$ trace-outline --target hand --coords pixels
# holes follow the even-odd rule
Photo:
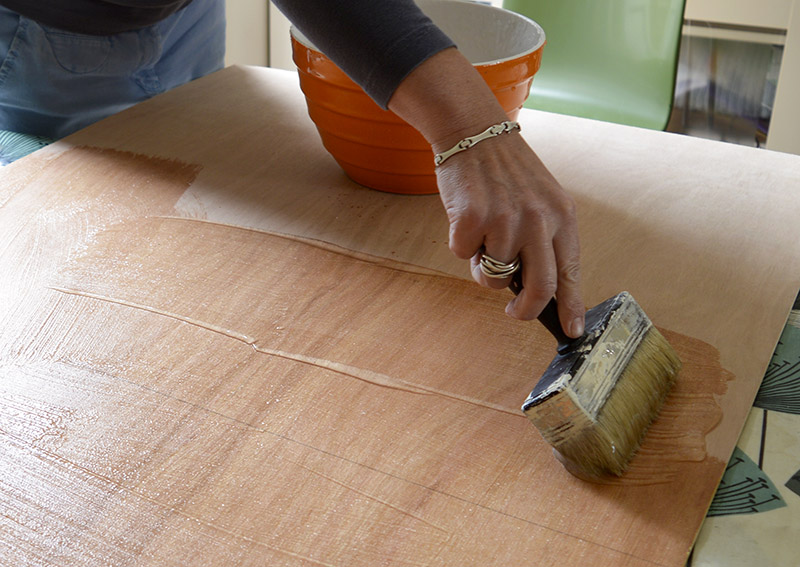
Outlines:
[[[512,132],[482,141],[467,150],[454,155],[437,168],[439,190],[450,221],[450,247],[458,257],[472,259],[472,274],[479,283],[495,288],[508,286],[509,280],[486,279],[477,266],[481,248],[500,262],[511,262],[519,253],[522,263],[524,290],[508,304],[507,313],[521,319],[534,319],[554,294],[557,299],[562,327],[568,336],[575,337],[582,335],[584,324],[584,308],[580,291],[579,246],[574,204],[519,133]],[[431,144],[435,153],[446,151],[461,139],[478,134],[490,126],[508,119],[494,95],[475,69],[456,49],[451,48],[434,55],[417,67],[398,87],[389,102],[389,108],[419,130]]]
[[[479,261],[483,251],[499,261],[509,262],[519,255],[522,263],[523,291],[508,303],[506,313],[520,319],[534,319],[554,295],[558,296],[559,316],[567,336],[578,337],[583,333],[584,307],[580,291],[580,260],[575,205],[535,154],[518,133],[507,133],[478,143],[468,150],[451,157],[436,169],[440,192],[450,223],[450,248],[459,258],[470,259],[473,278],[480,284],[497,289],[507,287],[511,278],[489,278],[480,270]]]

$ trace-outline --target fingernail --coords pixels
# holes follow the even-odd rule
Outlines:
[[[515,310],[516,298],[513,299],[507,303],[505,310],[506,314],[512,317],[516,317],[515,312]]]
[[[580,317],[576,317],[572,322],[570,326],[570,335],[576,338],[582,336],[584,331],[584,320]]]

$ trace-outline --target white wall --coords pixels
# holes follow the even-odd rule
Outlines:
[[[268,4],[266,0],[226,0],[226,17],[227,21],[226,32],[227,36],[225,65],[235,64],[267,66],[268,60]]]
[[[794,0],[794,5],[789,24],[773,110],[772,116],[767,139],[767,148],[800,155],[800,0]]]
[[[269,8],[269,65],[273,67],[291,70],[295,70],[291,56],[291,46],[289,34],[290,23],[276,7],[270,3]]]
[[[792,0],[687,0],[685,14],[686,19],[747,26],[782,29],[786,29],[789,21]]]

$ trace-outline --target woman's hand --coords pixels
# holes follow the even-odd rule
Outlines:
[[[450,249],[459,257],[471,260],[473,277],[481,284],[494,288],[506,288],[511,278],[497,279],[487,278],[478,267],[482,252],[502,262],[510,262],[519,255],[521,260],[523,289],[508,305],[507,311],[511,316],[523,319],[535,319],[554,294],[558,300],[560,321],[566,334],[575,337],[582,335],[584,324],[584,306],[580,291],[579,243],[574,202],[563,190],[518,132],[507,132],[480,142],[448,159],[436,168],[439,190],[450,221]],[[421,64],[401,83],[389,102],[389,108],[419,130],[431,144],[435,153],[445,152],[465,137],[477,135],[490,126],[509,119],[489,88],[471,64],[456,50],[452,48],[438,53]]]
[[[584,308],[580,291],[579,246],[574,202],[564,191],[518,133],[508,133],[482,142],[459,154],[453,156],[436,169],[439,189],[450,223],[450,248],[457,257],[471,259],[472,277],[484,286],[501,289],[509,285],[511,278],[489,278],[480,270],[479,261],[483,251],[499,261],[508,263],[518,256],[521,260],[523,289],[507,306],[508,315],[521,319],[534,319],[553,296],[557,295],[562,326],[569,336],[576,337],[582,335]]]

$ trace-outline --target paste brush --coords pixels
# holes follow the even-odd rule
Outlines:
[[[558,317],[556,300],[552,298],[538,319],[558,341],[558,352],[522,406],[522,410],[560,457],[567,470],[579,477],[594,478],[622,475],[639,446],[646,431],[657,415],[676,378],[681,362],[674,350],[628,292],[622,292],[587,311],[585,331],[580,338],[572,339],[563,332]],[[516,294],[522,289],[518,272],[510,286]]]

